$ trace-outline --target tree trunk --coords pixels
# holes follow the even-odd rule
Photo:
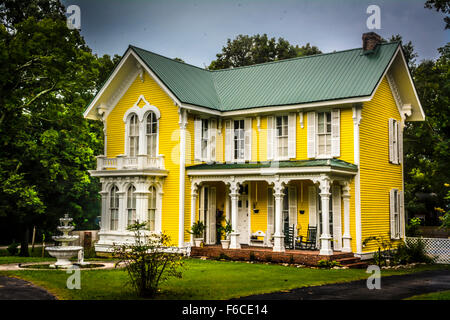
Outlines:
[[[29,255],[28,245],[29,241],[29,226],[24,226],[24,228],[22,230],[22,237],[21,242],[20,253],[19,255],[24,257],[28,257]]]

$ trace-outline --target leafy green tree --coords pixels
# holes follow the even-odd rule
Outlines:
[[[449,200],[446,196],[445,184],[449,183],[450,161],[450,114],[449,110],[450,84],[450,45],[448,44],[444,47],[438,49],[440,56],[437,60],[424,60],[415,69],[413,75],[417,91],[426,115],[425,122],[408,122],[404,131],[405,155],[405,191],[407,208],[411,213],[419,212],[427,214],[428,222],[438,225],[439,207],[448,210]]]
[[[228,39],[227,45],[222,48],[222,52],[216,55],[217,59],[212,61],[208,69],[213,70],[246,66],[262,63],[321,53],[321,52],[316,46],[312,46],[308,43],[304,46],[300,47],[291,45],[288,41],[282,38],[268,38],[267,34],[257,34],[252,36],[244,35],[238,35],[234,40]]]
[[[0,195],[0,225],[2,230],[12,229],[21,240],[21,255],[27,255],[29,232],[33,225],[49,230],[54,230],[57,218],[67,211],[74,217],[79,228],[93,220],[98,208],[98,181],[91,179],[87,171],[95,166],[95,155],[101,153],[103,136],[101,124],[85,120],[82,115],[84,109],[111,70],[117,58],[103,57],[98,59],[86,45],[78,30],[67,29],[64,7],[57,1],[32,0],[27,2],[7,0],[0,5],[0,106]]]
[[[432,9],[434,9],[433,8],[439,12],[444,12],[442,13],[449,14],[450,12],[450,1],[448,0],[427,0],[425,3],[425,8]],[[445,29],[450,29],[450,16],[445,16],[444,21],[446,24]]]

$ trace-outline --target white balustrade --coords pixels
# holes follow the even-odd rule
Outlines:
[[[108,158],[102,155],[97,156],[97,171],[112,169],[120,170],[137,169],[141,170],[144,169],[160,169],[164,170],[164,156],[160,155],[155,157],[151,157],[146,155],[140,155],[133,157],[129,157],[124,155],[120,155],[115,158]]]

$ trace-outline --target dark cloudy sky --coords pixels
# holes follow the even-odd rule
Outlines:
[[[283,37],[292,44],[304,45],[308,42],[319,47],[323,53],[361,47],[361,36],[363,32],[374,31],[387,38],[394,34],[401,34],[404,40],[412,40],[420,59],[431,59],[437,56],[437,49],[449,41],[449,31],[444,30],[443,14],[423,7],[425,0],[339,0],[247,0],[243,1],[225,0],[130,0],[126,1],[110,0],[63,0],[63,5],[77,4],[81,10],[81,29],[87,43],[97,54],[122,55],[130,44],[173,58],[180,57],[188,63],[202,67],[209,64],[229,38],[233,39],[239,34],[267,33],[271,37]],[[369,16],[366,12],[368,5],[378,5],[381,10],[381,30],[367,30],[366,21]]]

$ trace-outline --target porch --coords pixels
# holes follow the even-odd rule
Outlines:
[[[198,220],[204,222],[206,229],[204,236],[205,243],[209,245],[220,244],[220,235],[215,230],[226,221],[230,221],[233,231],[230,236],[230,251],[257,245],[265,251],[287,253],[285,246],[285,231],[289,228],[293,228],[294,237],[302,236],[306,239],[309,227],[314,227],[316,231],[315,243],[316,255],[325,256],[333,256],[335,251],[352,252],[350,228],[350,187],[357,170],[356,165],[333,159],[322,160],[290,161],[266,163],[216,164],[199,165],[186,168],[191,184],[191,224]],[[310,251],[303,256],[312,256]]]
[[[299,264],[309,266],[316,266],[320,260],[338,261],[342,266],[346,266],[350,268],[358,268],[363,267],[367,264],[359,260],[361,259],[356,257],[351,253],[334,253],[331,255],[326,256],[320,255],[319,250],[291,250],[287,249],[283,252],[274,252],[270,247],[261,247],[242,245],[240,249],[224,249],[219,245],[209,245],[202,247],[191,247],[191,256],[196,257],[207,257],[211,259],[226,259],[240,261],[252,261],[263,262],[280,263]]]

